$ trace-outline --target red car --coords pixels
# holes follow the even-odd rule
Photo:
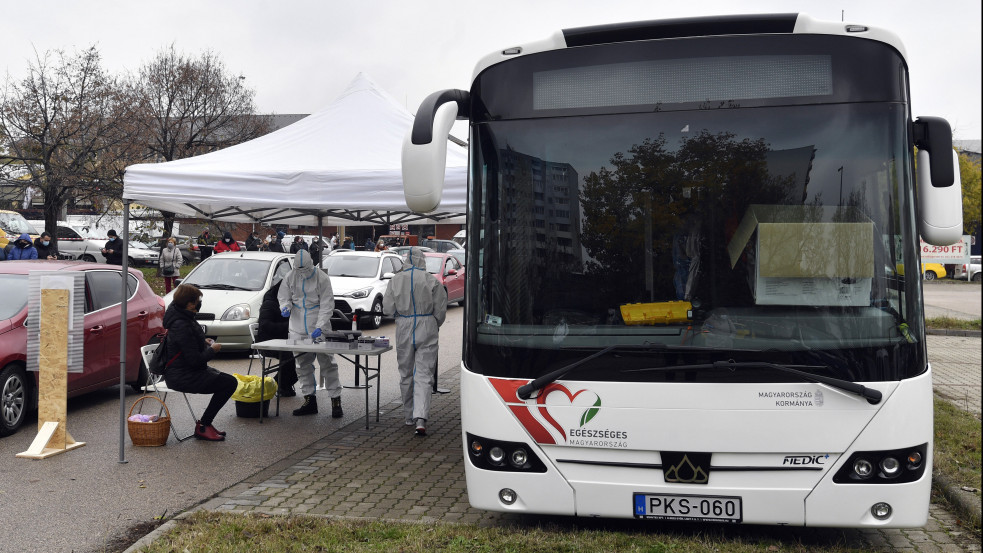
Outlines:
[[[28,295],[30,271],[83,271],[85,275],[84,356],[83,373],[68,373],[68,396],[72,397],[118,384],[120,363],[121,303],[119,299],[121,267],[75,261],[0,261],[0,347],[0,437],[12,434],[23,424],[30,410],[37,408],[38,373],[29,376],[26,370]],[[146,370],[143,366],[140,351],[163,327],[164,301],[151,290],[138,270],[130,270],[130,296],[127,302],[127,367],[126,382],[137,390],[146,379]]]
[[[454,256],[444,253],[425,253],[427,272],[431,273],[443,284],[448,296],[448,304],[456,302],[463,307],[465,299],[465,274],[464,267]]]

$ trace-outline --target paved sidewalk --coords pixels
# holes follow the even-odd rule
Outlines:
[[[232,487],[200,506],[205,509],[274,514],[301,514],[392,519],[406,521],[439,521],[476,523],[482,525],[514,524],[529,525],[545,521],[563,526],[592,526],[593,521],[560,517],[527,517],[480,511],[470,508],[466,494],[459,420],[458,370],[443,367],[441,384],[450,388],[451,394],[434,396],[432,407],[433,418],[426,438],[414,437],[412,428],[403,425],[398,400],[383,406],[380,422],[366,431],[363,420],[355,421],[291,456]],[[744,527],[734,530],[736,535],[832,545],[838,543],[867,547],[876,551],[966,551],[981,552],[980,544],[957,524],[956,515],[933,503],[928,524],[923,528],[903,530],[857,530],[762,528]],[[928,346],[940,393],[978,414],[980,409],[980,338],[929,336]],[[683,526],[673,531],[699,531]],[[618,523],[631,526],[631,521]]]
[[[927,343],[929,359],[932,365],[934,385],[936,394],[963,409],[975,413],[978,417],[981,413],[981,337],[929,335]]]

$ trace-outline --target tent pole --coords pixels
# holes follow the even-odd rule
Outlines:
[[[128,278],[128,252],[129,228],[130,202],[125,200],[123,213],[122,246],[121,299],[121,323],[122,329],[120,337],[119,410],[119,463],[123,464],[127,463],[125,456],[125,431],[126,421],[125,396],[127,329],[128,331],[127,316]]]
[[[319,211],[318,216],[317,231],[318,233],[317,244],[320,249],[319,262],[318,260],[319,265],[323,266],[323,257],[325,253],[322,245],[323,241],[323,216]]]

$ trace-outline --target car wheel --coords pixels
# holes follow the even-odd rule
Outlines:
[[[972,281],[975,282],[979,282],[981,281],[981,277],[983,277],[983,273],[976,273],[976,274],[972,276]]]
[[[0,437],[8,436],[16,432],[23,424],[27,416],[29,392],[25,371],[22,367],[12,364],[0,371]]]
[[[365,318],[366,323],[364,327],[365,328],[374,330],[379,328],[382,324],[383,314],[382,300],[380,298],[376,298],[372,304],[371,315]]]
[[[926,271],[924,276],[925,280],[935,280],[937,276],[935,272],[933,271]]]
[[[140,366],[139,367],[137,380],[134,382],[129,382],[127,383],[135,393],[144,393],[143,387],[147,385],[150,373],[148,368],[143,361],[141,356]]]
[[[86,262],[94,263],[96,261],[94,257],[92,255],[86,254],[79,257],[80,260]]]

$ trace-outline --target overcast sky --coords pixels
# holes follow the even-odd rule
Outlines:
[[[563,28],[638,20],[743,13],[802,12],[819,19],[839,21],[844,9],[845,21],[886,28],[898,34],[908,50],[913,114],[943,116],[952,124],[956,139],[981,138],[981,0],[895,0],[829,1],[703,0],[696,2],[669,2],[665,0],[499,0],[480,2],[465,0],[369,0],[355,1],[297,0],[38,0],[4,4],[5,29],[0,35],[0,60],[9,78],[20,79],[34,54],[60,48],[70,51],[96,45],[111,72],[134,71],[172,42],[180,52],[196,56],[208,48],[220,55],[230,72],[241,73],[256,92],[257,107],[264,113],[310,113],[330,103],[361,70],[412,111],[428,93],[445,88],[467,89],[476,60],[494,50],[542,39]]]

